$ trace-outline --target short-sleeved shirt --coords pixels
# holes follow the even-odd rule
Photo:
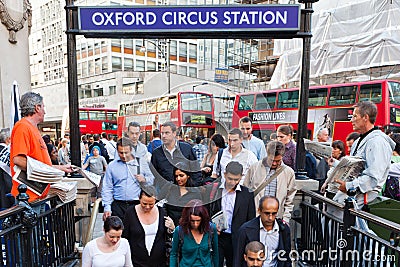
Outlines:
[[[93,156],[88,159],[89,163],[90,171],[96,174],[100,175],[104,173],[104,167],[108,166],[107,165],[107,163],[104,157],[103,156],[95,157]]]
[[[31,157],[44,163],[51,166],[52,165],[50,157],[48,153],[47,147],[39,132],[38,128],[31,124],[26,118],[22,118],[21,120],[17,122],[13,128],[11,138],[11,146],[10,155],[11,171],[13,176],[15,174],[14,167],[13,159],[15,156],[22,155]],[[40,198],[44,198],[47,196],[50,186],[48,185],[44,193],[40,196],[28,189],[27,192],[30,198],[29,199],[30,202]],[[17,188],[19,184],[13,180],[13,185],[11,193],[15,196],[17,196],[18,192]]]

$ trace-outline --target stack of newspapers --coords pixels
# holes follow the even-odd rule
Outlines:
[[[27,157],[27,176],[28,180],[44,183],[54,183],[62,181],[62,179],[65,173],[64,172],[35,159],[31,158],[32,157]]]
[[[50,185],[49,195],[50,194],[57,195],[60,199],[62,202],[66,203],[76,199],[77,191],[77,183],[76,181],[73,181],[69,182],[61,182],[53,184]]]

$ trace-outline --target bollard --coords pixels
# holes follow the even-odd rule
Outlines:
[[[354,235],[351,229],[351,227],[355,226],[355,221],[356,217],[350,213],[350,209],[354,209],[354,204],[355,198],[354,198],[357,192],[354,188],[350,188],[347,192],[348,198],[345,199],[345,204],[343,216],[343,237],[346,241],[346,246],[342,248],[340,248],[341,252],[341,256],[343,256],[343,266],[345,267],[349,267],[353,265],[353,261],[350,257],[349,259],[347,251],[352,250],[353,250],[354,246]]]

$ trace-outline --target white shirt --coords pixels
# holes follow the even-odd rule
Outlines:
[[[264,244],[266,251],[266,259],[264,262],[263,267],[275,267],[277,263],[277,251],[279,243],[279,226],[276,220],[275,221],[274,225],[272,230],[268,231],[265,229],[260,218],[260,242]]]
[[[118,248],[114,251],[109,253],[105,253],[100,250],[97,245],[96,239],[90,241],[86,245],[83,251],[82,258],[82,267],[132,267],[130,247],[128,242],[125,238],[121,238],[119,242]]]
[[[224,183],[219,186],[223,189],[222,191],[221,208],[225,215],[228,222],[228,228],[223,232],[227,233],[231,233],[231,229],[233,214],[235,205],[236,193],[237,191],[241,191],[241,188],[238,184],[234,192],[228,192],[225,188],[225,183]]]
[[[149,255],[150,255],[155,239],[157,233],[158,227],[159,217],[159,213],[154,223],[148,225],[146,224],[141,223],[145,233],[145,244]]]
[[[224,185],[225,181],[224,174],[227,164],[232,161],[236,161],[240,163],[243,167],[243,175],[239,185],[243,185],[245,175],[252,164],[258,162],[257,157],[250,151],[244,148],[234,157],[232,155],[229,150],[229,146],[223,150],[223,154],[222,154],[220,163],[221,171],[221,181]],[[218,175],[218,162],[217,157],[214,162],[213,169],[213,173],[217,175]]]

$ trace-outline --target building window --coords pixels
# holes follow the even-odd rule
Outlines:
[[[116,86],[109,86],[109,95],[115,95],[116,93]]]
[[[104,73],[108,72],[108,58],[106,57],[102,57],[102,73]]]
[[[133,70],[133,59],[129,58],[124,58],[124,70]]]
[[[179,66],[179,73],[177,74],[185,75],[186,77],[187,73],[187,69],[186,66]]]
[[[134,93],[139,94],[144,94],[144,86],[143,82],[140,82],[136,83],[136,92]]]
[[[96,88],[94,89],[93,90],[93,97],[103,96],[103,88]]]
[[[145,61],[141,60],[136,60],[136,71],[145,71]]]
[[[194,44],[189,44],[189,57],[192,58],[196,59],[197,57],[197,46]]]
[[[112,57],[112,71],[118,71],[122,70],[122,61],[120,57]]]
[[[130,83],[128,84],[124,84],[122,89],[123,93],[124,94],[133,95],[135,93],[136,89],[136,83]]]
[[[157,63],[148,61],[147,64],[147,70],[150,71],[156,71],[156,64]]]
[[[189,76],[192,77],[196,78],[197,76],[197,68],[191,67],[189,67]]]

